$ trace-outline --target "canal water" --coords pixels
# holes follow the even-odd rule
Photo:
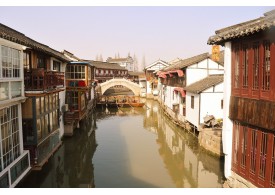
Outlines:
[[[96,112],[91,113],[87,121],[81,124],[80,128],[75,130],[74,137],[64,138],[62,146],[59,149],[50,159],[44,167],[42,171],[33,171],[16,187],[25,188],[55,188],[59,187],[68,188],[86,188],[90,187],[101,188],[214,188],[221,188],[224,181],[223,172],[223,160],[213,156],[206,152],[199,146],[197,138],[192,134],[173,124],[164,114],[161,110],[157,101],[147,100],[146,105],[142,108],[98,108]]]

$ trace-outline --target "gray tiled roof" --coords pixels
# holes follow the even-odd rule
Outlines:
[[[132,76],[142,76],[146,74],[144,72],[140,72],[128,71],[128,74]]]
[[[212,44],[222,44],[227,41],[231,39],[233,39],[250,35],[270,28],[275,26],[275,10],[272,10],[272,11],[265,13],[263,17],[261,17],[249,21],[224,28],[216,31],[216,35],[209,37],[208,41],[207,43],[211,45]]]
[[[211,75],[201,80],[187,86],[183,89],[189,92],[198,94],[207,89],[222,82],[223,82],[224,75]]]
[[[107,69],[120,70],[128,70],[122,67],[118,64],[117,63],[113,63],[98,61],[89,60],[85,60],[83,61],[87,61],[89,62],[93,65],[94,65],[95,68]]]
[[[0,38],[1,38],[26,46],[38,51],[43,52],[49,55],[57,58],[66,62],[69,62],[70,60],[62,54],[62,53],[55,50],[46,45],[40,43],[34,40],[15,30],[11,28],[0,23]]]
[[[81,61],[81,59],[77,57],[73,54],[70,52],[66,50],[64,50],[60,53],[64,53],[62,54],[69,56],[71,58],[75,59],[79,61]]]
[[[193,57],[181,60],[172,65],[169,66],[161,70],[164,71],[175,70],[184,68],[199,62],[204,60],[205,59],[209,58],[209,53],[204,53]]]

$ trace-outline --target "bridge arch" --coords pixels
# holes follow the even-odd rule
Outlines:
[[[96,88],[96,89],[100,94],[100,95],[104,94],[106,90],[112,87],[119,85],[121,85],[128,88],[129,89],[133,92],[135,96],[140,96],[141,88],[139,85],[126,79],[122,78],[113,78],[115,79],[111,79],[103,83],[100,83]]]

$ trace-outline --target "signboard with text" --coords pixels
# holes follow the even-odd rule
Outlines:
[[[218,60],[219,62],[220,53],[220,49],[219,45],[213,45],[212,48],[212,60],[217,62]]]

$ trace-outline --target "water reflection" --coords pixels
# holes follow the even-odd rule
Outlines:
[[[89,119],[84,123],[81,124],[81,128],[76,130],[73,137],[64,139],[63,144],[46,165],[41,172],[33,172],[17,186],[19,187],[68,187],[72,188],[103,187],[157,187],[202,188],[206,187],[213,188],[217,188],[222,187],[223,179],[223,161],[210,155],[201,150],[196,137],[173,124],[162,112],[157,102],[147,100],[146,105],[142,108],[99,108],[96,112],[91,114]]]
[[[68,187],[73,188],[80,188],[95,187],[94,182],[94,169],[92,161],[93,156],[96,150],[97,145],[95,135],[96,124],[95,115],[91,113],[85,122],[80,125],[80,128],[75,130],[73,138],[65,138],[62,145],[54,155],[50,158],[48,163],[43,167],[42,171],[34,171],[29,174],[17,187],[25,188],[64,188]]]
[[[147,110],[144,121],[144,125],[147,130],[155,132],[157,135],[156,141],[159,146],[159,153],[162,157],[164,163],[176,187],[193,187],[197,188],[214,187],[221,187],[224,179],[223,174],[223,162],[215,157],[211,156],[206,153],[199,147],[197,138],[193,135],[176,126],[159,110],[159,106],[154,102],[147,102],[148,106],[152,109]]]
[[[123,116],[128,117],[124,120],[131,120],[126,125],[120,126],[121,129],[116,131],[125,139],[119,142],[125,142],[121,148],[127,148],[127,151],[124,151],[123,156],[128,156],[130,162],[123,162],[128,168],[128,173],[127,177],[132,179],[134,178],[146,182],[148,186],[155,187],[206,188],[206,187],[217,188],[221,187],[224,179],[223,174],[223,161],[208,154],[199,147],[197,138],[193,135],[176,126],[164,115],[156,101],[147,101],[147,105],[143,109],[135,108],[121,109],[114,108],[104,109],[98,112],[97,118],[103,118],[113,116],[113,121],[116,122],[115,116]],[[134,115],[143,115],[143,128],[156,136],[152,139],[156,146],[143,147],[144,145],[148,146],[149,145],[146,141],[148,136],[144,132],[141,140],[136,131],[142,131],[142,129],[134,130],[138,125],[136,124],[137,118],[128,118],[129,117]],[[124,181],[124,185],[119,187],[130,186],[134,185],[128,181]],[[157,147],[159,158],[154,155],[154,147]],[[108,184],[104,184],[98,183],[101,187],[108,186]],[[110,128],[112,122],[105,127]],[[141,158],[145,158],[141,162],[137,163]],[[160,165],[159,159],[162,161],[163,165]],[[164,169],[168,174],[167,179]],[[142,153],[144,153],[151,153],[148,155]],[[158,181],[160,177],[162,181]],[[157,171],[155,167],[158,167]],[[135,142],[140,142],[139,144]]]

